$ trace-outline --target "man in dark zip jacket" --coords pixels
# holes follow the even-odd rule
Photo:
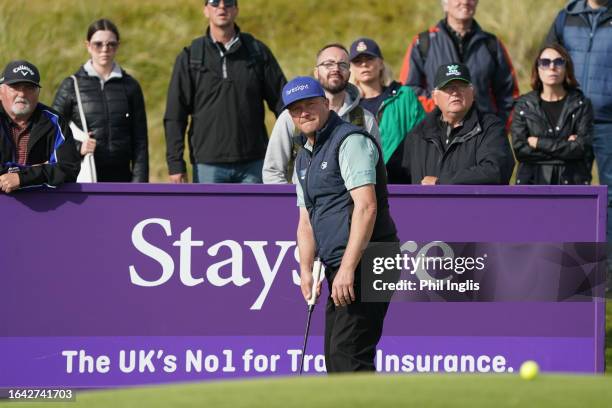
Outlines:
[[[410,172],[412,184],[434,185],[439,184],[474,184],[478,185],[497,184],[508,184],[514,167],[514,159],[502,122],[494,115],[481,113],[474,104],[474,93],[468,68],[458,62],[439,66],[435,80],[435,88],[432,94],[436,107],[406,138],[405,143],[410,144],[406,148],[403,163],[406,170]]]
[[[238,14],[237,0],[205,0],[204,13],[210,23],[205,35],[196,39],[177,56],[169,86],[164,123],[170,181],[175,183],[186,182],[187,169],[183,156],[185,144],[185,131],[189,122],[188,138],[190,160],[193,166],[193,181],[205,183],[261,183],[263,162],[266,151],[268,136],[264,121],[265,115],[264,100],[277,117],[281,111],[282,103],[280,95],[286,79],[274,56],[267,46],[249,34],[242,33],[234,21]]]
[[[474,18],[479,0],[441,0],[446,17],[432,27],[414,37],[406,52],[400,74],[400,81],[414,90],[426,111],[430,112],[435,107],[432,96],[436,71],[440,65],[457,61],[467,65],[471,72],[477,108],[482,112],[496,114],[505,126],[509,128],[509,120],[514,100],[519,97],[518,81],[509,54],[499,38],[481,28]]]
[[[56,186],[65,182],[75,182],[80,168],[80,161],[69,126],[57,112],[38,102],[40,89],[40,75],[38,69],[32,64],[26,61],[12,61],[5,68],[0,79],[0,189],[7,194],[19,188],[41,185]]]
[[[344,121],[331,109],[319,82],[309,77],[297,77],[286,85],[283,91],[283,101],[295,125],[302,133],[297,138],[301,147],[296,158],[295,171],[298,182],[296,186],[299,210],[299,221],[297,233],[300,259],[301,289],[306,300],[310,299],[313,280],[311,267],[316,253],[327,267],[326,273],[331,295],[327,300],[325,331],[325,357],[327,372],[373,371],[376,346],[381,336],[388,302],[363,302],[361,294],[361,259],[364,250],[369,242],[397,243],[396,229],[389,212],[386,173],[381,150],[375,139],[361,128]]]

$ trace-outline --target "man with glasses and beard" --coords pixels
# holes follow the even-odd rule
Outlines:
[[[261,183],[261,175],[268,137],[264,121],[265,115],[264,100],[277,117],[282,107],[281,92],[286,79],[274,56],[267,46],[247,33],[241,32],[235,21],[239,11],[237,0],[205,0],[203,12],[209,23],[205,35],[196,39],[178,55],[169,85],[164,123],[167,149],[167,161],[171,183],[187,182],[187,168],[183,158],[185,143],[185,131],[189,123],[188,137],[194,182],[205,183]]]
[[[5,68],[0,79],[0,189],[7,194],[23,187],[42,185],[56,186],[64,182],[75,182],[80,168],[80,159],[68,124],[53,110],[39,102],[40,84],[40,75],[38,69],[26,60],[11,61]]]
[[[329,102],[329,109],[337,113],[340,118],[363,129],[380,141],[379,130],[375,118],[371,113],[360,106],[360,93],[356,86],[349,83],[350,73],[349,53],[345,47],[340,44],[334,43],[324,46],[317,54],[316,65],[314,69],[314,77],[321,85]],[[293,146],[293,137],[299,132],[294,124],[288,111],[284,111],[278,118],[271,134],[265,157],[263,169],[263,181],[267,184],[287,184],[291,179],[291,168],[290,164],[295,157],[295,152]]]
[[[474,89],[468,67],[459,63],[452,63],[439,66],[434,81],[434,88],[432,95],[436,108],[406,136],[403,165],[411,175],[412,184],[432,185],[441,184],[464,184],[479,185],[508,184],[514,167],[514,158],[502,123],[496,115],[479,111],[474,100]]]

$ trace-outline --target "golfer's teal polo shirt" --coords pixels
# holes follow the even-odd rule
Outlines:
[[[370,138],[360,134],[351,134],[341,144],[339,152],[339,163],[342,177],[345,182],[345,187],[349,191],[355,188],[370,184],[376,184],[376,167],[379,157],[378,149]],[[303,194],[303,190],[300,183],[296,183],[297,203],[298,207],[305,207]],[[312,145],[308,141],[304,147],[312,152]],[[297,180],[295,173],[293,180]]]

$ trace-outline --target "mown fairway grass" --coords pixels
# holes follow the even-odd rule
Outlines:
[[[531,381],[522,380],[518,375],[409,375],[402,376],[360,375],[331,377],[291,378],[205,383],[111,391],[100,391],[77,394],[76,403],[53,403],[54,407],[78,408],[171,407],[175,408],[190,407],[272,408],[301,407],[371,408],[422,407],[430,408],[441,407],[497,408],[508,407],[524,408],[529,407],[545,408],[576,407],[602,408],[612,406],[612,376],[580,376],[542,375]],[[17,403],[23,407],[38,405],[27,403]]]
[[[2,0],[0,4],[0,63],[2,67],[11,59],[29,59],[41,69],[43,80],[42,101],[50,104],[61,80],[74,72],[87,58],[84,42],[87,27],[96,18],[107,17],[116,22],[120,30],[122,45],[117,59],[143,86],[149,118],[151,181],[166,182],[165,148],[162,124],[167,88],[174,60],[180,49],[203,32],[205,21],[201,11],[203,0],[108,0],[97,2],[87,0],[23,1]],[[359,36],[369,36],[379,41],[386,60],[397,75],[407,46],[414,36],[441,18],[442,14],[439,0],[345,0],[340,2],[329,0],[242,0],[240,4],[239,26],[269,44],[288,78],[312,73],[315,52],[325,43],[340,42],[347,46]],[[476,18],[484,29],[498,34],[510,51],[523,91],[527,91],[530,64],[557,11],[564,4],[565,0],[517,0],[511,1],[481,0]],[[267,119],[269,132],[274,122],[272,114]]]

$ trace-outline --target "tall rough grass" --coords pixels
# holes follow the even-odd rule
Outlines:
[[[203,0],[144,0],[140,1],[108,0],[97,2],[82,0],[56,0],[52,2],[40,0],[20,1],[0,0],[0,66],[13,59],[28,59],[40,68],[43,79],[42,101],[50,104],[61,79],[75,72],[87,58],[84,42],[87,26],[95,19],[105,17],[112,19],[120,28],[122,43],[116,60],[141,83],[145,96],[149,121],[151,181],[166,182],[165,147],[162,122],[167,88],[174,60],[180,50],[203,32],[206,24],[202,11]],[[312,73],[315,52],[325,43],[340,42],[347,45],[358,36],[368,36],[378,40],[386,60],[398,74],[407,45],[416,34],[438,21],[442,16],[439,0],[345,0],[341,2],[326,0],[241,0],[238,23],[243,31],[251,32],[270,46],[288,77]],[[527,91],[530,62],[557,12],[566,0],[481,0],[476,18],[484,29],[495,33],[502,39],[511,54],[520,82],[522,92]],[[270,113],[267,118],[269,131],[275,120]]]

